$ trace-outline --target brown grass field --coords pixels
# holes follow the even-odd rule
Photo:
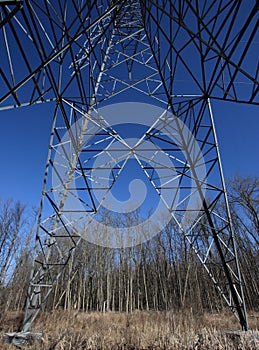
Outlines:
[[[33,326],[33,331],[43,333],[40,340],[27,345],[20,348],[40,350],[76,350],[87,349],[136,350],[153,350],[166,349],[170,350],[187,349],[203,350],[212,349],[234,349],[255,350],[259,349],[259,337],[258,333],[259,323],[259,313],[253,313],[249,315],[250,332],[234,335],[225,331],[238,331],[240,327],[234,317],[228,313],[194,315],[191,309],[180,313],[167,312],[141,311],[130,314],[114,313],[90,313],[58,311],[42,313]],[[9,331],[16,331],[22,318],[22,313],[10,313],[2,315],[0,325],[1,335],[0,350],[15,349],[12,345],[3,342],[3,333]]]

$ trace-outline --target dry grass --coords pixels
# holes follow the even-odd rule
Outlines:
[[[34,325],[34,331],[43,332],[41,341],[25,348],[39,350],[73,350],[90,349],[135,350],[144,349],[155,350],[164,349],[194,349],[198,350],[217,349],[237,349],[254,350],[259,349],[258,333],[251,332],[247,337],[242,336],[232,339],[226,335],[226,330],[238,330],[239,326],[234,317],[228,313],[216,314],[193,315],[192,310],[187,310],[181,313],[163,312],[135,312],[131,314],[107,313],[103,314],[97,313],[88,313],[57,311],[42,314]],[[1,335],[6,331],[15,331],[22,316],[16,313],[10,313],[1,320]],[[259,325],[259,315],[254,313],[250,319],[250,329],[258,330]],[[13,349],[13,346],[2,342],[0,346],[1,350]]]

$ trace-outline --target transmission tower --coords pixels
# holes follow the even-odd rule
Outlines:
[[[129,157],[124,162],[115,144],[121,145],[125,156],[131,154],[164,205],[164,210],[182,233],[223,299],[239,321],[244,331],[248,328],[243,289],[214,123],[212,104],[217,100],[258,104],[258,63],[255,64],[256,51],[253,44],[256,39],[258,23],[258,1],[124,0],[74,0],[68,1],[26,0],[22,1],[0,1],[1,51],[0,77],[1,81],[1,110],[54,101],[52,129],[36,235],[34,262],[29,288],[24,322],[22,332],[28,331],[52,291],[74,250],[81,240],[80,223],[87,218],[86,226],[91,224],[102,208],[102,203],[120,177]],[[156,117],[145,131],[138,144],[130,145],[117,127],[105,118],[102,108],[108,113],[110,104],[119,103],[118,108],[127,102],[153,105]],[[132,123],[128,113],[125,109],[121,116],[121,123]],[[142,156],[143,150],[141,146],[144,141],[149,145],[146,158]],[[104,153],[106,161],[99,165],[94,161]],[[171,168],[164,159],[165,155],[176,162]],[[103,170],[112,174],[107,182],[103,180]],[[195,193],[195,203],[187,204]],[[98,199],[95,194],[98,189],[100,194]],[[53,175],[56,181],[53,185]]]

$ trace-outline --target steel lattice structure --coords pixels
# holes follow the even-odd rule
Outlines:
[[[0,92],[1,110],[51,101],[55,102],[53,123],[37,230],[34,267],[32,271],[23,331],[27,331],[44,304],[81,238],[76,221],[70,219],[70,214],[78,210],[65,205],[69,196],[77,197],[84,209],[80,215],[89,214],[89,225],[102,206],[102,200],[98,202],[92,192],[99,187],[103,193],[103,199],[117,181],[126,163],[112,155],[114,142],[118,142],[132,153],[149,182],[163,201],[164,205],[192,248],[226,303],[237,317],[243,329],[248,328],[242,285],[213,118],[211,100],[219,100],[258,104],[258,78],[259,66],[255,64],[256,51],[253,43],[256,39],[258,24],[258,1],[222,0],[218,1],[164,0],[62,0],[0,1],[1,55],[0,80],[1,88]],[[142,140],[148,140],[152,145],[147,159],[139,157],[137,146],[131,147],[114,127],[98,113],[100,106],[124,101],[135,101],[149,103],[161,107],[166,111],[143,135]],[[195,214],[195,219],[182,226],[181,220],[193,187],[198,195],[202,207]],[[93,178],[93,160],[104,151],[111,159],[96,170]],[[186,124],[200,146],[196,158],[192,157],[194,144],[183,131],[182,124]],[[156,158],[159,153],[177,160],[177,165],[173,170]],[[56,158],[57,148],[67,173],[60,174]],[[105,167],[113,174],[107,183],[102,182],[102,171]],[[156,175],[157,168],[167,171],[167,176],[158,181]],[[201,179],[198,173],[201,166],[206,167],[206,178]],[[59,181],[53,186],[51,178],[54,171]],[[176,200],[171,194],[181,190],[183,194]],[[72,134],[72,125],[79,121],[79,128]],[[178,140],[178,147],[171,140],[176,133]],[[65,134],[69,135],[65,142],[69,145],[69,153],[63,140]],[[82,138],[87,134],[87,143],[82,144]]]

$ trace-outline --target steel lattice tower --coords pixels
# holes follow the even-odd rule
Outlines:
[[[222,297],[238,319],[243,329],[247,329],[247,319],[241,278],[214,124],[211,101],[218,100],[258,104],[258,78],[259,66],[254,63],[256,55],[253,44],[257,35],[258,19],[258,1],[250,1],[132,0],[54,0],[0,1],[1,56],[0,79],[0,110],[54,101],[53,122],[36,237],[34,267],[32,272],[24,322],[23,331],[27,331],[47,299],[74,250],[81,240],[76,220],[70,220],[72,212],[78,210],[65,205],[69,196],[76,197],[82,204],[84,211],[89,215],[89,225],[101,207],[101,201],[97,201],[92,192],[100,185],[101,174],[94,168],[96,176],[93,181],[90,175],[93,167],[92,159],[103,152],[110,153],[110,161],[105,165],[113,175],[108,184],[101,188],[105,194],[112,189],[123,169],[123,164],[112,156],[114,142],[125,143],[117,130],[98,113],[100,106],[120,102],[133,101],[149,103],[158,106],[166,111],[142,137],[152,143],[149,160],[139,158],[137,146],[130,150],[157,194],[163,199],[165,207],[206,270]],[[195,213],[195,220],[191,220],[183,226],[180,221],[186,209],[185,203],[194,187],[202,207]],[[156,162],[156,155],[160,152],[180,161],[174,170],[167,169],[167,165]],[[183,131],[183,124],[187,125],[198,144],[199,150],[196,157],[192,157],[194,144]],[[167,179],[157,181],[155,173],[159,167],[170,172]],[[67,172],[60,174],[57,161],[57,148],[65,168]],[[183,190],[182,195],[176,204],[169,194]],[[200,179],[197,168],[206,167],[206,178]],[[170,137],[176,134],[181,148],[177,147]],[[53,186],[51,178],[54,172],[59,181]],[[80,121],[76,132],[71,132],[73,124]],[[87,134],[87,143],[82,144],[82,138]],[[65,133],[69,137],[63,141]],[[69,144],[69,152],[64,143]],[[58,192],[58,199],[53,195]]]

